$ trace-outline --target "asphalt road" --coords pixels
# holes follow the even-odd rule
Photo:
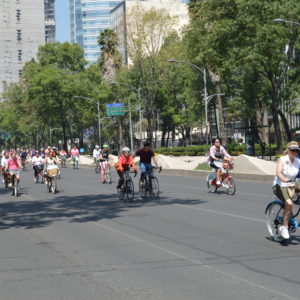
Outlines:
[[[269,240],[265,223],[264,208],[272,196],[270,183],[248,182],[237,182],[237,195],[231,196],[224,193],[207,194],[204,179],[192,177],[181,177],[159,174],[162,193],[160,203],[142,199],[137,195],[135,202],[127,206],[119,201],[116,192],[116,173],[113,174],[114,184],[103,185],[92,169],[73,170],[68,168],[63,170],[62,178],[58,183],[59,192],[55,195],[47,193],[44,184],[34,184],[31,172],[22,173],[21,196],[15,199],[1,185],[0,194],[0,299],[8,300],[75,299],[117,299],[170,299],[174,300],[203,299],[300,299],[299,257],[300,253],[300,239],[297,232],[289,243],[281,244]]]

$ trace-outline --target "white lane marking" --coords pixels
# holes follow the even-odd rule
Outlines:
[[[241,277],[228,273],[214,267],[207,265],[200,261],[186,256],[170,250],[163,247],[158,246],[152,243],[136,237],[118,230],[104,225],[96,222],[90,222],[97,226],[105,229],[115,233],[131,239],[138,242],[150,247],[154,249],[156,249],[174,256],[185,260],[201,266],[210,270],[218,273],[225,276],[226,277],[230,277],[235,280],[245,283],[256,288],[260,288],[261,289],[281,296],[287,299],[294,299],[292,300],[298,299],[293,297],[292,297],[268,287],[258,284],[255,283],[246,279],[242,279]]]
[[[222,215],[227,216],[243,219],[252,221],[265,223],[267,221],[260,219],[254,218],[241,215],[238,215],[224,212],[210,209],[203,208],[191,206],[186,205],[182,204],[176,204],[174,205],[184,207],[186,208],[200,210],[206,212]]]
[[[30,200],[38,200],[36,199],[35,199],[27,195],[23,194],[22,193],[21,197],[24,197]]]

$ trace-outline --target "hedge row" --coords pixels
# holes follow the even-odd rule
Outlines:
[[[202,145],[201,146],[179,147],[165,147],[155,149],[155,152],[159,154],[167,155],[180,156],[205,156],[206,145]],[[232,144],[228,144],[227,147],[227,151],[228,151],[230,155],[237,156],[242,154],[246,154],[246,145]],[[266,145],[265,154],[266,156],[271,155],[273,156],[276,155],[276,147],[275,143],[270,145]],[[261,148],[259,144],[255,144],[255,155],[258,156],[262,155],[261,150]]]

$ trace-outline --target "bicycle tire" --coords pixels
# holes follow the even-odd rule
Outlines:
[[[51,184],[51,191],[54,195],[56,192],[57,186],[55,178],[53,178]]]
[[[105,175],[105,181],[110,184],[113,183],[111,181],[110,170],[108,170],[110,169],[106,170]]]
[[[271,237],[274,241],[281,241],[283,240],[279,232],[279,228],[282,224],[283,218],[283,213],[284,211],[283,206],[275,202],[270,205],[269,206],[266,212],[267,226],[268,231]]]
[[[217,187],[214,185],[210,184],[210,175],[208,175],[206,181],[209,194],[210,193],[215,193],[217,191]]]
[[[147,194],[148,188],[148,181],[146,176],[145,176],[143,185],[140,177],[139,184],[139,190],[141,193],[143,198],[145,198]]]
[[[227,187],[226,189],[229,195],[234,195],[236,191],[236,187],[235,182],[232,177],[229,177],[227,182],[226,184],[228,185],[228,189]]]
[[[131,178],[127,180],[126,187],[125,192],[126,190],[126,197],[127,203],[129,203],[133,202],[134,196],[134,187],[132,179]]]
[[[159,200],[159,182],[157,178],[158,177],[153,176],[151,179],[151,187],[148,188],[150,188],[150,192],[151,198],[153,198],[155,200]]]
[[[14,189],[14,196],[17,197],[18,197],[19,193],[18,184],[15,184]]]

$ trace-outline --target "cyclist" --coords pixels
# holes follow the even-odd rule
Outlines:
[[[137,151],[136,150],[135,156],[139,156],[140,158],[140,163],[141,179],[140,177],[141,184],[144,184],[145,175],[152,176],[153,172],[152,171],[152,164],[151,166],[152,159],[153,157],[153,161],[156,167],[158,167],[157,157],[156,159],[155,154],[150,148],[150,144],[147,142],[145,142],[143,148]]]
[[[66,165],[67,153],[64,149],[61,149],[59,152],[60,157],[62,162],[63,167],[64,166]]]
[[[54,145],[51,149],[51,151],[53,155],[54,158],[55,156],[55,158],[59,155],[57,153],[57,149]]]
[[[44,148],[41,148],[40,151],[40,156],[43,158],[45,158],[45,153]]]
[[[118,191],[122,186],[124,182],[124,171],[129,171],[131,166],[132,166],[136,177],[137,171],[136,166],[134,162],[133,158],[130,154],[130,150],[128,147],[124,147],[123,149],[122,147],[122,153],[120,156],[118,161],[115,165],[115,167],[118,173],[119,177],[119,179],[117,187]]]
[[[232,159],[225,149],[221,144],[220,139],[215,139],[214,144],[210,149],[210,155],[208,159],[208,160],[210,167],[211,167],[216,170],[217,181],[216,182],[217,185],[221,185],[221,174],[222,176],[221,170],[221,166],[215,164],[216,161],[223,161],[224,158],[226,158],[230,160]]]
[[[285,239],[289,239],[288,225],[289,219],[292,213],[293,208],[293,204],[292,199],[294,196],[296,188],[299,190],[299,182],[295,182],[297,176],[299,171],[300,163],[297,153],[299,150],[298,143],[293,141],[288,144],[285,153],[285,155],[279,158],[276,169],[276,175],[273,184],[273,191],[276,196],[284,203],[283,225],[279,227],[280,235]]]
[[[4,178],[5,188],[9,187],[8,186],[8,179],[9,181],[8,174],[8,170],[6,168],[6,164],[10,156],[9,157],[9,152],[7,151],[6,150],[2,156],[1,161],[1,162],[3,178]]]
[[[100,163],[101,169],[101,175],[102,183],[106,182],[105,181],[105,171],[108,166],[109,168],[109,159],[110,153],[107,144],[104,144],[99,156]]]
[[[75,166],[76,161],[78,165],[79,155],[79,151],[74,144],[72,151],[71,149],[71,156],[73,163],[74,169],[75,167]]]
[[[39,151],[37,151],[36,150],[35,155],[32,159],[32,163],[34,171],[34,180],[37,184],[38,180],[38,176],[39,172],[43,170],[44,166],[44,160],[40,155]]]
[[[99,156],[101,152],[99,145],[96,145],[94,150],[93,151],[93,156],[94,162],[96,165]]]
[[[24,149],[23,151],[21,148],[20,154],[22,167],[24,168],[25,166],[28,154],[26,150]]]
[[[57,169],[57,173],[59,170],[59,166],[58,168],[59,161],[58,159],[54,157],[52,152],[49,152],[49,154],[47,158],[46,156],[44,169],[45,175],[45,184],[48,184],[48,171],[52,169]]]
[[[20,170],[22,167],[21,160],[17,157],[16,152],[12,152],[11,155],[11,157],[7,160],[5,168],[8,170],[10,177],[9,187],[12,187],[12,183],[11,178],[12,180],[13,175],[16,175],[16,179],[18,184],[20,181]]]

